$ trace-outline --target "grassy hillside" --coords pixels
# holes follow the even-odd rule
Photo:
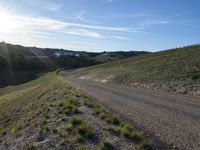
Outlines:
[[[37,70],[54,70],[54,69],[63,67],[66,68],[74,68],[92,65],[97,64],[92,58],[88,56],[88,57],[83,54],[78,55],[76,52],[58,49],[44,49],[33,47],[24,47],[19,45],[15,45],[9,44],[3,42],[1,43],[0,44],[0,70],[3,71],[9,71],[11,70],[16,71],[27,70],[25,71],[32,70],[30,71]]]
[[[85,150],[89,149],[100,150],[112,149],[117,146],[120,149],[136,149],[148,149],[149,145],[143,138],[141,134],[134,130],[130,124],[121,121],[121,119],[117,116],[112,114],[83,93],[72,87],[54,73],[50,73],[45,75],[44,75],[37,79],[17,86],[12,86],[0,89],[0,149],[24,149],[28,150],[47,149],[70,149]]]
[[[27,70],[25,71],[32,70],[30,71],[37,70],[45,69],[48,70],[54,70],[54,69],[63,67],[64,68],[75,68],[94,65],[94,64],[101,63],[126,57],[133,56],[145,53],[146,52],[133,52],[135,51],[127,52],[118,52],[96,53],[91,53],[82,51],[75,51],[59,49],[49,49],[47,48],[45,49],[33,47],[24,47],[19,45],[15,45],[4,43],[6,42],[1,42],[0,45],[0,70],[3,71],[10,71],[10,70],[14,71]],[[103,60],[99,60],[96,58],[100,55]],[[110,59],[107,58],[108,54]],[[102,55],[102,54],[106,54],[107,55]]]
[[[58,49],[44,49],[32,47],[24,47],[19,45],[15,45],[4,43],[6,42],[1,42],[0,45],[0,87],[3,87],[7,85],[14,85],[26,82],[31,80],[37,77],[38,73],[42,73],[54,70],[58,68],[75,68],[92,65],[97,64],[97,62],[90,57],[88,57],[82,54],[80,55],[76,55],[76,53],[72,53],[71,51],[67,51]],[[60,54],[64,54],[66,53],[68,55],[57,56],[56,53]]]
[[[153,83],[157,84],[159,82],[165,83],[173,82],[186,84],[189,83],[193,83],[200,84],[200,45],[191,46],[164,51],[159,52],[155,53],[142,55],[135,57],[120,60],[104,64],[94,66],[86,68],[80,69],[72,73],[78,76],[84,76],[88,78],[99,80],[104,79],[114,83],[130,85],[137,82],[148,83]]]
[[[14,45],[2,42],[0,44],[0,87],[8,85],[13,85],[25,82],[33,79],[37,77],[37,73],[50,71],[54,70],[58,68],[64,68],[69,69],[82,67],[94,65],[119,59],[130,56],[133,56],[145,53],[146,52],[110,52],[105,55],[102,53],[92,53],[81,51],[77,51],[58,49],[51,49],[47,48],[45,49],[33,47],[26,47],[18,45]]]

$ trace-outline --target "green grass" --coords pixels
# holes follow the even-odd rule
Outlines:
[[[116,126],[117,125],[109,125],[105,127],[106,130],[112,133],[120,135],[128,139],[137,143],[138,143],[139,147],[143,149],[151,147],[150,146],[150,145],[142,136],[139,132],[134,131],[129,123],[124,122],[122,123],[121,124]]]
[[[44,130],[47,126],[47,121],[46,120],[42,120],[42,122],[41,120],[39,124],[40,130]]]
[[[0,136],[5,136],[7,133],[5,129],[6,128],[0,127]]]
[[[120,122],[120,120],[118,116],[116,115],[110,115],[109,120],[112,124],[114,124],[118,125]]]
[[[47,100],[52,89],[55,89],[55,92],[62,91],[63,88],[66,87],[64,82],[59,79],[56,75],[55,73],[50,73],[43,76],[42,76],[35,80],[16,86],[11,86],[4,88],[0,89],[0,136],[5,135],[5,133],[10,133],[7,135],[12,135],[14,139],[22,129],[23,130],[25,124],[31,123],[33,125],[40,128],[40,129],[36,131],[50,130],[49,129],[47,125],[47,120],[50,116],[48,115],[51,110],[49,103]],[[55,86],[57,87],[57,91],[56,91]]]
[[[104,79],[112,74],[111,82],[119,83],[128,84],[135,81],[174,81],[187,83],[193,82],[200,83],[200,58],[199,60],[200,52],[200,45],[197,46],[192,46],[176,49],[165,51],[149,54],[141,55],[136,57],[128,58],[108,63],[80,69],[77,70],[72,73],[77,76],[88,75],[92,74],[96,78]]]
[[[58,105],[58,110],[59,114],[76,114],[81,113],[79,109],[78,108],[79,105],[76,100],[75,97],[69,97],[67,98],[66,98],[60,101]]]
[[[83,101],[84,105],[85,105],[91,108],[97,108],[98,106],[95,102],[86,96],[87,97],[83,99]]]
[[[21,128],[21,125],[19,124],[14,124],[12,128],[11,127],[11,132],[12,136],[16,137],[19,132]]]
[[[90,138],[94,136],[94,134],[90,128],[92,127],[88,126],[86,123],[78,126],[77,125],[77,130],[79,134],[83,136],[83,137]]]
[[[144,140],[139,143],[139,147],[142,149],[151,149],[150,146],[149,142]]]
[[[88,97],[86,97],[83,101],[84,105],[85,105],[92,109],[93,111],[93,115],[100,117],[100,118],[108,123],[108,125],[104,128],[108,131],[122,136],[132,141],[134,141],[139,144],[140,149],[141,148],[145,148],[149,147],[149,143],[145,141],[140,133],[133,130],[131,125],[129,123],[125,122],[121,122],[119,117],[117,115],[113,114],[111,114],[107,113],[105,109],[104,109],[93,100]]]
[[[58,137],[57,144],[61,146],[68,144],[67,139],[71,140],[71,144],[74,142],[83,142],[89,139],[95,135],[91,127],[84,119],[80,117],[81,113],[79,109],[80,105],[79,99],[83,97],[81,93],[66,83],[56,75],[55,71],[54,73],[50,73],[30,82],[21,85],[4,88],[0,90],[0,141],[4,141],[8,136],[12,139],[19,138],[25,134],[25,130],[27,127],[30,131],[27,132],[33,132],[44,137],[45,138],[53,134]],[[55,118],[57,122],[52,122]]]
[[[102,106],[98,105],[95,101],[89,98],[85,98],[83,101],[85,105],[93,109],[93,115],[98,116],[103,120],[104,120],[109,123],[116,124],[116,125],[120,123],[120,120],[118,116],[113,114],[111,116],[104,108],[103,110]]]
[[[70,118],[70,122],[73,127],[76,127],[80,125],[85,123],[82,118],[81,118],[78,116],[73,116]]]
[[[62,137],[59,141],[59,145],[64,145],[66,142],[67,141],[63,138]]]
[[[77,150],[88,150],[88,147],[87,147],[83,145],[79,145],[76,149]]]
[[[81,117],[77,116],[73,116],[69,119],[71,120],[69,121],[72,126],[72,128],[74,128],[78,134],[79,135],[83,138],[86,139],[92,138],[94,135],[94,134],[91,128],[86,121],[84,121]]]
[[[100,148],[102,150],[109,150],[114,149],[114,146],[108,141],[104,140],[101,145]]]

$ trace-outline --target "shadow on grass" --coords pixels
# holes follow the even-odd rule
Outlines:
[[[0,72],[0,88],[1,88],[11,85],[17,85],[33,80],[37,78],[41,75],[50,71],[46,70],[40,70],[38,71],[17,71],[13,72],[9,71],[4,71]]]

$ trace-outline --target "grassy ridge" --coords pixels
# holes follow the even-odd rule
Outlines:
[[[135,57],[120,60],[104,64],[94,66],[77,70],[73,74],[78,75],[76,76],[88,75],[92,74],[94,78],[104,78],[111,75],[114,77],[110,80],[116,83],[123,83],[127,84],[136,81],[169,81],[192,82],[196,82],[200,83],[200,58],[199,60],[200,52],[200,46],[190,46],[187,47],[165,51],[150,54],[142,55]]]
[[[77,137],[82,140],[86,140],[85,134],[89,134],[89,125],[84,124],[76,131],[77,129],[70,129],[67,127],[69,118],[81,112],[78,109],[78,104],[76,101],[76,95],[80,95],[77,91],[67,84],[62,80],[54,73],[50,73],[45,75],[44,75],[37,79],[27,83],[16,86],[12,86],[1,89],[0,90],[0,148],[6,149],[10,149],[14,147],[17,149],[50,149],[52,142],[56,149],[61,149],[64,147],[71,149],[70,147],[76,147],[77,143]],[[45,139],[51,142],[45,142]],[[84,129],[79,129],[82,127],[83,125]],[[79,134],[78,130],[80,130],[80,136]]]

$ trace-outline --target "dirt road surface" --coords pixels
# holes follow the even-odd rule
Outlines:
[[[200,99],[192,97],[185,96],[171,95],[163,93],[131,87],[114,85],[109,84],[105,83],[99,83],[87,80],[75,78],[68,76],[66,72],[63,72],[61,75],[63,78],[74,86],[81,89],[93,97],[103,105],[119,115],[133,123],[138,130],[144,131],[144,135],[145,135],[151,139],[157,144],[166,145],[161,148],[162,146],[158,149],[165,149],[196,150],[200,150]]]

